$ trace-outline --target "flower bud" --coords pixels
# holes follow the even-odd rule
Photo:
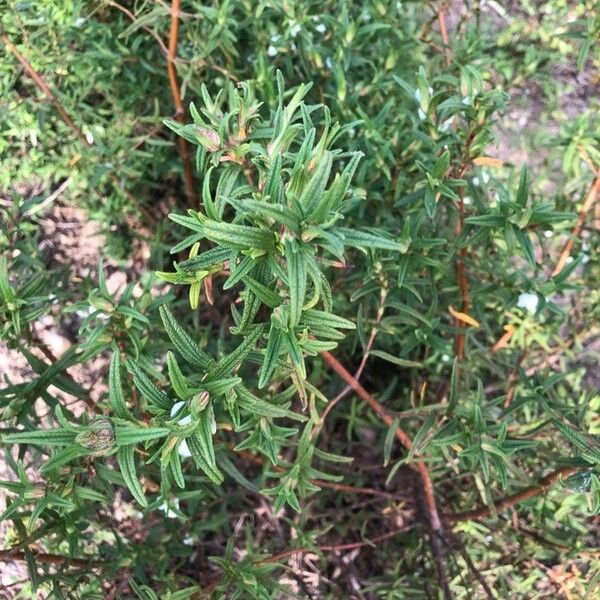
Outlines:
[[[190,409],[192,414],[196,415],[203,411],[207,406],[211,397],[207,391],[202,391],[192,397],[190,401]]]
[[[98,417],[92,421],[88,427],[76,437],[76,442],[88,449],[92,450],[92,455],[102,455],[107,454],[112,450],[114,443],[114,432],[112,424],[110,420],[104,417]]]
[[[203,127],[197,127],[197,133],[199,140],[201,144],[207,151],[211,152],[215,152],[220,149],[221,145],[221,141],[218,134],[214,130]]]
[[[40,499],[44,497],[46,492],[46,484],[43,482],[36,482],[30,489],[24,492],[25,499],[29,500]]]

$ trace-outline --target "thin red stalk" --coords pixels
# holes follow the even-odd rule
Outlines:
[[[446,22],[445,13],[446,6],[445,5],[440,8],[437,15],[437,18],[444,47],[444,57],[445,63],[448,67],[451,63],[451,52]]]
[[[359,381],[368,359],[382,319],[385,311],[385,303],[387,296],[387,288],[382,286],[380,297],[380,302],[375,321],[370,333],[360,364],[354,374],[355,381]],[[335,398],[328,403],[321,418],[321,423],[324,423],[327,417],[336,404],[348,395],[352,390],[351,386],[347,385]]]
[[[465,267],[465,261],[468,255],[466,246],[460,249],[458,257],[455,264],[457,280],[461,296],[461,312],[468,314],[469,308],[469,290]],[[460,362],[464,359],[465,349],[465,335],[464,331],[466,324],[459,319],[455,319],[455,326],[459,330],[455,336],[454,348],[456,356]],[[462,187],[459,190],[460,199],[459,200],[459,211],[458,218],[455,229],[455,234],[457,238],[461,233],[464,226],[464,191]]]
[[[438,573],[438,579],[446,598],[451,598],[451,594],[441,561],[441,554],[440,541],[443,537],[443,528],[437,507],[434,490],[429,471],[424,462],[418,461],[414,466],[420,478],[423,491],[426,511],[431,531],[431,538],[434,557]],[[321,354],[329,366],[345,381],[388,427],[392,426],[394,419],[385,409],[353,376],[330,352],[322,352]],[[397,426],[395,432],[396,437],[407,450],[411,449],[413,445],[411,437],[402,429]]]
[[[364,495],[378,497],[396,501],[401,499],[395,494],[372,488],[362,487],[358,487],[340,483],[315,479],[311,479],[310,483],[319,487],[331,489],[342,492],[359,495]],[[261,458],[245,451],[237,451],[237,454],[248,461],[262,467],[263,463]],[[285,470],[277,465],[269,465],[274,470],[280,472]]]
[[[43,78],[31,65],[26,58],[22,55],[9,38],[6,33],[2,32],[0,37],[8,50],[12,53],[28,75],[29,75],[36,85],[46,96],[54,106],[63,121],[85,145],[89,146],[93,145],[87,138],[81,129],[71,118],[63,107],[61,102],[48,85]]]
[[[477,519],[488,517],[494,512],[498,512],[511,507],[525,500],[541,495],[561,477],[567,477],[579,471],[577,467],[564,466],[553,471],[544,477],[536,484],[530,486],[516,493],[500,499],[495,502],[492,506],[483,506],[472,510],[446,515],[451,521],[461,521]]]
[[[562,271],[568,260],[574,245],[574,240],[580,237],[586,218],[587,214],[593,206],[597,198],[598,192],[600,189],[600,176],[598,176],[588,192],[585,200],[579,213],[576,224],[573,229],[572,234],[565,244],[551,276],[556,276]]]
[[[175,119],[183,123],[185,112],[178,83],[176,67],[177,49],[179,30],[179,22],[180,0],[173,0],[171,8],[171,25],[169,39],[167,58],[167,71],[170,88],[175,108]],[[184,189],[190,206],[199,207],[199,199],[196,190],[192,166],[190,148],[188,142],[180,136],[177,136],[177,143],[184,170]]]
[[[32,551],[33,556],[36,561],[47,564],[61,565],[90,568],[101,568],[105,563],[99,562],[95,557],[91,556],[85,559],[79,558],[73,558],[60,555],[44,553],[42,552]],[[20,550],[0,550],[0,562],[17,561],[23,561],[27,560],[25,552]]]

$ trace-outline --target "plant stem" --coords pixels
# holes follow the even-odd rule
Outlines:
[[[36,561],[47,564],[62,565],[77,567],[94,568],[101,568],[105,563],[98,561],[95,556],[91,556],[85,559],[79,558],[73,558],[60,555],[32,551],[33,556]],[[23,561],[27,560],[25,552],[21,550],[12,550],[0,550],[0,562],[17,561]]]
[[[438,511],[432,481],[427,467],[424,462],[418,461],[414,466],[420,476],[424,497],[426,510],[431,532],[432,547],[438,573],[438,580],[447,599],[452,597],[447,579],[444,572],[442,563],[440,542],[444,534],[443,526]],[[389,427],[394,423],[394,419],[385,409],[353,376],[330,352],[321,352],[322,356],[330,367],[364,400],[380,419]],[[408,451],[413,447],[412,439],[402,428],[396,427],[395,436]]]
[[[183,122],[185,112],[178,83],[176,67],[177,49],[179,29],[179,22],[180,0],[173,0],[171,7],[171,24],[168,47],[167,60],[167,71],[170,88],[175,108],[175,119],[180,122]],[[199,207],[199,199],[196,189],[191,160],[190,148],[188,142],[182,136],[177,136],[177,143],[184,170],[184,189],[190,206],[195,207]]]
[[[79,126],[73,121],[64,108],[60,100],[52,91],[41,75],[35,70],[24,56],[19,51],[12,42],[5,32],[0,32],[0,38],[3,42],[8,50],[12,53],[28,75],[29,75],[36,85],[46,96],[54,106],[63,121],[85,145],[92,146],[92,144],[87,138]]]
[[[578,467],[564,466],[553,471],[544,477],[536,484],[530,486],[516,493],[498,500],[490,506],[482,506],[472,510],[446,515],[451,521],[462,521],[478,519],[487,517],[492,514],[513,506],[525,500],[541,495],[560,478],[569,476],[579,471]]]
[[[572,231],[572,235],[566,242],[552,274],[553,277],[559,274],[565,266],[568,260],[574,244],[574,240],[580,237],[585,221],[587,214],[595,203],[600,187],[600,176],[599,174],[587,194],[578,216],[577,222]]]

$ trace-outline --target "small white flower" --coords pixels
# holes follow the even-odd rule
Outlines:
[[[174,417],[180,412],[181,408],[185,406],[185,401],[179,401],[174,404],[171,409],[170,414],[171,417]],[[184,426],[190,423],[192,419],[190,415],[188,415],[178,420],[178,425]]]
[[[88,131],[85,135],[86,139],[86,140],[90,145],[94,143],[94,138],[92,133]]]
[[[452,117],[444,121],[440,127],[440,130],[444,132],[448,131],[451,127],[454,120],[454,117]]]
[[[181,458],[188,458],[192,456],[191,451],[190,453],[189,447],[185,439],[183,439],[178,448],[178,453]]]
[[[327,30],[326,26],[322,23],[320,23],[316,26],[315,30],[322,34],[326,32]]]
[[[539,298],[537,295],[529,293],[521,293],[518,298],[517,303],[517,307],[524,309],[531,314],[533,314],[536,312],[539,302]]]
[[[326,67],[330,70],[332,69],[333,65],[333,63],[331,57],[326,57],[325,62]]]
[[[545,238],[549,238],[553,237],[553,231],[549,230],[545,230],[544,232],[544,236]]]
[[[301,28],[300,24],[299,24],[292,20],[290,30],[290,34],[292,37],[296,37],[301,30]]]
[[[267,48],[267,53],[269,57],[273,57],[277,55],[278,51],[277,50],[273,45],[269,45],[268,50]]]
[[[169,508],[166,502],[164,502],[157,508],[164,513],[167,518],[176,518],[179,516],[174,511]],[[173,498],[172,505],[178,509],[179,509],[179,502],[177,498]]]
[[[479,186],[480,184],[479,178],[477,177],[473,177],[472,182],[474,186]]]
[[[450,362],[450,356],[447,354],[443,354],[441,358],[444,363]]]
[[[85,23],[86,19],[82,17],[80,17],[76,19],[75,24],[76,27],[80,27]]]
[[[183,406],[185,406],[185,402],[184,401],[180,401],[173,404],[173,405],[170,412],[170,416],[173,417],[178,413]]]
[[[465,205],[469,205],[472,204],[472,198],[468,196],[465,196],[463,200],[463,202]]]

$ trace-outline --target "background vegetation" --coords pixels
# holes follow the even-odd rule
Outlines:
[[[599,151],[598,8],[596,1],[432,2],[346,1],[140,1],[2,0],[0,15],[0,159],[0,408],[2,455],[0,466],[0,589],[8,598],[596,598],[600,587],[599,540],[600,479],[598,231]]]

